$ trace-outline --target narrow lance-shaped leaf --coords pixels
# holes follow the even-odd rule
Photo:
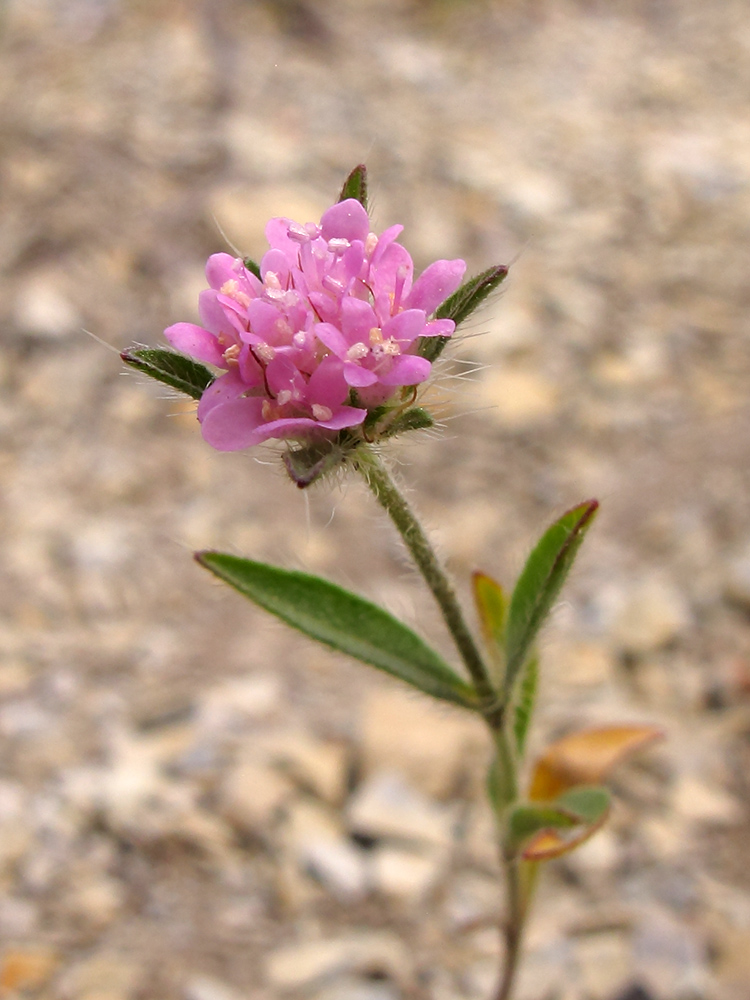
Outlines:
[[[140,348],[127,350],[121,353],[122,360],[131,367],[195,399],[200,399],[204,391],[215,380],[215,375],[203,365],[181,354],[165,349]]]
[[[539,671],[539,658],[535,655],[531,655],[522,668],[514,714],[514,732],[518,756],[522,758],[525,748],[527,734],[536,700]]]
[[[346,179],[341,190],[338,201],[343,201],[352,198],[357,200],[367,211],[368,205],[367,178],[367,172],[365,164],[358,164],[351,172]]]
[[[543,622],[556,600],[585,534],[598,508],[598,501],[592,500],[579,505],[566,513],[546,531],[528,558],[511,598],[506,635],[506,701],[512,698],[515,682]]]
[[[199,562],[252,601],[310,637],[388,673],[435,697],[468,707],[477,708],[478,701],[472,687],[455,674],[445,661],[414,632],[382,608],[324,579],[217,552],[202,552],[195,555]]]
[[[452,319],[457,326],[470,316],[486,299],[493,290],[499,286],[508,274],[508,267],[504,265],[496,265],[465,282],[437,308],[434,316],[438,319]],[[449,341],[450,337],[425,337],[418,340],[417,353],[433,362],[442,352]]]
[[[493,679],[500,688],[502,682],[505,663],[504,644],[508,605],[506,594],[500,584],[487,574],[482,572],[475,572],[472,577],[473,593],[481,630],[485,645],[489,653],[494,675]]]

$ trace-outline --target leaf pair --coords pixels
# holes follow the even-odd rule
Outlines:
[[[601,786],[618,764],[663,736],[662,729],[649,725],[629,726],[621,725],[574,732],[550,745],[535,764],[529,788],[529,801],[516,806],[509,818],[511,844],[527,862],[548,860],[569,852],[587,840],[600,828],[609,813],[610,797],[608,790]]]

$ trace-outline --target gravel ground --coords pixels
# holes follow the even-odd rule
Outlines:
[[[744,1000],[750,988],[750,438],[747,249],[750,232],[750,22],[746,0],[596,0],[314,1],[6,0],[0,4],[0,521],[4,543],[0,552],[0,996],[77,1000],[471,1000],[489,997],[497,964],[495,862],[478,776],[488,753],[481,728],[283,630],[211,580],[189,559],[193,548],[214,546],[326,574],[380,601],[425,631],[440,626],[388,527],[357,482],[299,493],[282,477],[274,453],[219,455],[202,444],[192,408],[123,371],[116,352],[134,342],[157,344],[167,323],[193,318],[206,255],[231,244],[259,256],[267,217],[318,218],[355,162],[368,161],[378,229],[399,221],[417,262],[464,255],[471,270],[513,262],[507,287],[454,347],[435,392],[445,430],[393,446],[393,458],[462,587],[477,565],[510,582],[540,529],[564,508],[591,495],[604,509],[544,640],[545,694],[535,742],[577,724],[635,719],[665,725],[669,740],[620,773],[612,824],[580,852],[549,867],[529,936],[520,1000]]]

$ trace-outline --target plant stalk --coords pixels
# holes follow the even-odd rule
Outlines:
[[[454,589],[419,521],[380,457],[370,448],[362,445],[354,456],[354,465],[362,475],[376,498],[393,522],[439,607],[446,625],[470,675],[480,699],[489,707],[496,702],[497,696],[491,684],[486,666],[466,622]],[[491,728],[496,728],[488,715]]]

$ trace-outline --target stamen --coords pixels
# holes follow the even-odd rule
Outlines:
[[[235,343],[226,349],[223,354],[224,359],[228,366],[233,365],[238,365],[238,359],[241,349],[239,345]]]
[[[255,346],[255,351],[256,355],[266,362],[270,362],[274,360],[276,353],[273,347],[266,343],[261,343]]]
[[[314,419],[321,421],[326,421],[331,419],[333,414],[331,409],[321,404],[313,404],[311,409]]]
[[[379,327],[375,327],[370,329],[369,336],[370,344],[373,346],[380,344],[382,344],[383,340],[382,331]]]
[[[370,232],[367,237],[365,243],[365,253],[367,257],[371,257],[378,244],[378,236],[374,232]]]
[[[288,390],[281,390],[277,395],[276,399],[279,406],[283,406],[292,401],[293,395],[292,391],[287,389]]]
[[[367,345],[361,342],[359,342],[349,347],[346,353],[347,360],[351,361],[360,360],[369,354],[369,349]]]

